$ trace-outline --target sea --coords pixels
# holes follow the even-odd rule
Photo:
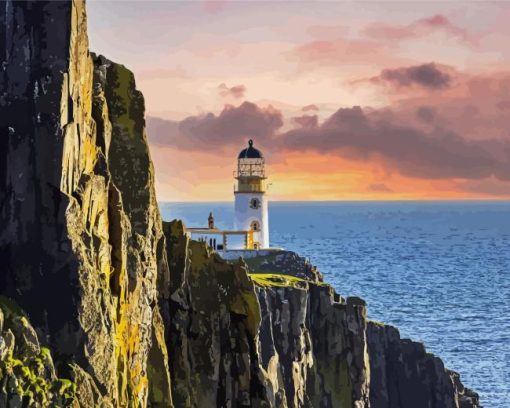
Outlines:
[[[398,326],[402,338],[408,338],[425,343],[428,350],[441,357],[447,367],[460,373],[464,385],[477,391],[485,408],[510,408],[510,201],[438,201],[364,202],[269,202],[269,225],[271,246],[292,250],[308,258],[323,274],[326,280],[343,296],[358,296],[368,301],[368,318]],[[221,228],[233,228],[233,203],[159,203],[164,220],[182,219],[187,226],[206,226],[210,210],[214,214],[216,225]]]

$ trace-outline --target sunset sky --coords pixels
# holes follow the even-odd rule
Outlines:
[[[226,201],[232,199],[233,172],[237,155],[251,137],[266,158],[271,200],[416,199],[510,199],[510,3],[405,1],[397,2],[239,1],[137,1],[88,1],[90,49],[126,66],[134,72],[138,88],[145,94],[148,136],[156,171],[158,199],[168,201]]]

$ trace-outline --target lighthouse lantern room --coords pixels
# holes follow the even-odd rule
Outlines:
[[[253,249],[269,248],[268,209],[266,194],[266,185],[265,164],[263,155],[259,150],[253,147],[253,140],[249,140],[249,146],[241,151],[238,156],[237,171],[234,172],[234,176],[237,181],[234,189],[235,201],[235,229],[240,230],[253,231]]]

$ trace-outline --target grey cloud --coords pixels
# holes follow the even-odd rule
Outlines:
[[[449,87],[452,81],[452,76],[447,72],[441,69],[434,63],[429,63],[416,66],[407,67],[392,69],[384,69],[379,76],[372,79],[375,82],[385,82],[400,87],[407,87],[417,85],[427,89],[436,90],[443,89]]]
[[[510,179],[510,143],[505,141],[469,141],[449,131],[437,128],[428,133],[415,128],[384,120],[374,120],[359,107],[340,109],[317,128],[300,128],[291,130],[279,137],[282,148],[292,150],[309,150],[324,153],[333,153],[356,160],[380,160],[389,167],[397,170],[403,175],[421,178],[459,178],[478,179],[492,176],[506,180]],[[499,158],[493,151],[501,152]]]
[[[333,154],[353,160],[366,161],[372,160],[377,161],[405,176],[429,179],[480,179],[492,177],[501,180],[510,180],[510,141],[502,139],[480,140],[469,140],[436,125],[431,131],[424,131],[411,125],[403,126],[398,113],[381,115],[379,111],[364,110],[358,107],[340,109],[319,125],[316,115],[305,115],[290,119],[296,128],[282,133],[283,120],[281,112],[271,107],[262,108],[252,103],[246,102],[238,107],[228,106],[218,115],[211,114],[189,117],[180,122],[167,121],[156,118],[148,118],[149,142],[154,145],[166,145],[188,150],[205,151],[243,145],[247,138],[254,138],[258,142],[269,145],[274,153],[293,151],[305,152],[310,151]]]
[[[218,115],[211,113],[199,116],[191,116],[179,122],[171,121],[149,117],[147,123],[147,129],[150,142],[154,144],[165,145],[194,150],[207,150],[235,144],[244,143],[246,138],[254,138],[261,141],[269,139],[283,124],[283,118],[281,112],[271,106],[262,108],[253,103],[245,102],[239,106],[226,105],[222,112]]]
[[[425,123],[429,123],[433,122],[436,117],[436,112],[434,108],[426,106],[421,106],[416,109],[416,115],[418,119]]]

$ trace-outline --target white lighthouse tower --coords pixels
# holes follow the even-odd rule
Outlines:
[[[253,231],[253,249],[269,248],[268,207],[266,196],[266,188],[265,163],[262,153],[257,149],[253,147],[253,140],[249,140],[249,146],[241,151],[238,156],[238,162],[237,171],[234,173],[237,184],[234,190],[235,200],[235,228],[238,230],[249,230]]]

